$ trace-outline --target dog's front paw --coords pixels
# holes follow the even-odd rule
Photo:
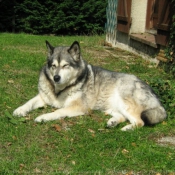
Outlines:
[[[107,123],[107,127],[115,127],[118,123],[116,119],[114,118],[110,118]]]
[[[13,116],[23,117],[27,115],[27,111],[23,108],[25,107],[20,106],[22,107],[18,107],[13,113]]]
[[[49,116],[46,114],[44,114],[40,116],[35,119],[34,121],[38,123],[42,122],[46,122],[49,121]]]

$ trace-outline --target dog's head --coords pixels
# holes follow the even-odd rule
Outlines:
[[[82,73],[85,66],[85,65],[80,53],[80,47],[78,42],[76,41],[69,47],[54,47],[47,41],[46,40],[46,45],[48,49],[47,67],[49,71],[48,73],[50,78],[57,87],[59,87],[59,89],[64,89],[65,87],[75,83],[77,80],[79,76],[81,76]]]

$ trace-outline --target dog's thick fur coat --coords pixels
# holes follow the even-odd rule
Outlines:
[[[18,116],[26,116],[28,112],[46,105],[50,105],[58,109],[55,112],[44,114],[36,118],[35,121],[38,122],[60,119],[66,117],[72,117],[87,114],[89,110],[100,110],[112,116],[112,118],[108,120],[107,124],[110,128],[118,124],[127,120],[131,123],[122,128],[123,131],[143,126],[145,123],[154,124],[161,122],[166,118],[166,113],[160,102],[149,86],[133,75],[109,71],[86,63],[81,56],[79,43],[76,41],[69,47],[54,47],[46,40],[46,45],[48,49],[48,54],[47,63],[42,70],[39,77],[39,86],[38,84],[39,94],[30,100],[22,106],[21,106],[14,111],[13,115]]]

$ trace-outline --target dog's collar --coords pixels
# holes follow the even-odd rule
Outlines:
[[[74,83],[70,84],[70,85],[65,87],[65,88],[61,90],[57,93],[55,94],[58,96],[63,92],[69,89],[74,86],[80,82],[82,83],[82,87],[83,85],[87,80],[88,72],[88,70],[87,65],[84,70]],[[81,80],[85,79],[84,80],[84,81]],[[80,87],[79,89],[81,89]]]

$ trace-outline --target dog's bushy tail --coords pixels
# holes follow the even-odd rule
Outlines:
[[[157,106],[159,107],[149,109],[142,112],[141,116],[142,120],[146,123],[144,124],[153,124],[153,125],[157,123],[162,122],[166,117],[167,116],[166,113],[165,109],[161,106]]]

